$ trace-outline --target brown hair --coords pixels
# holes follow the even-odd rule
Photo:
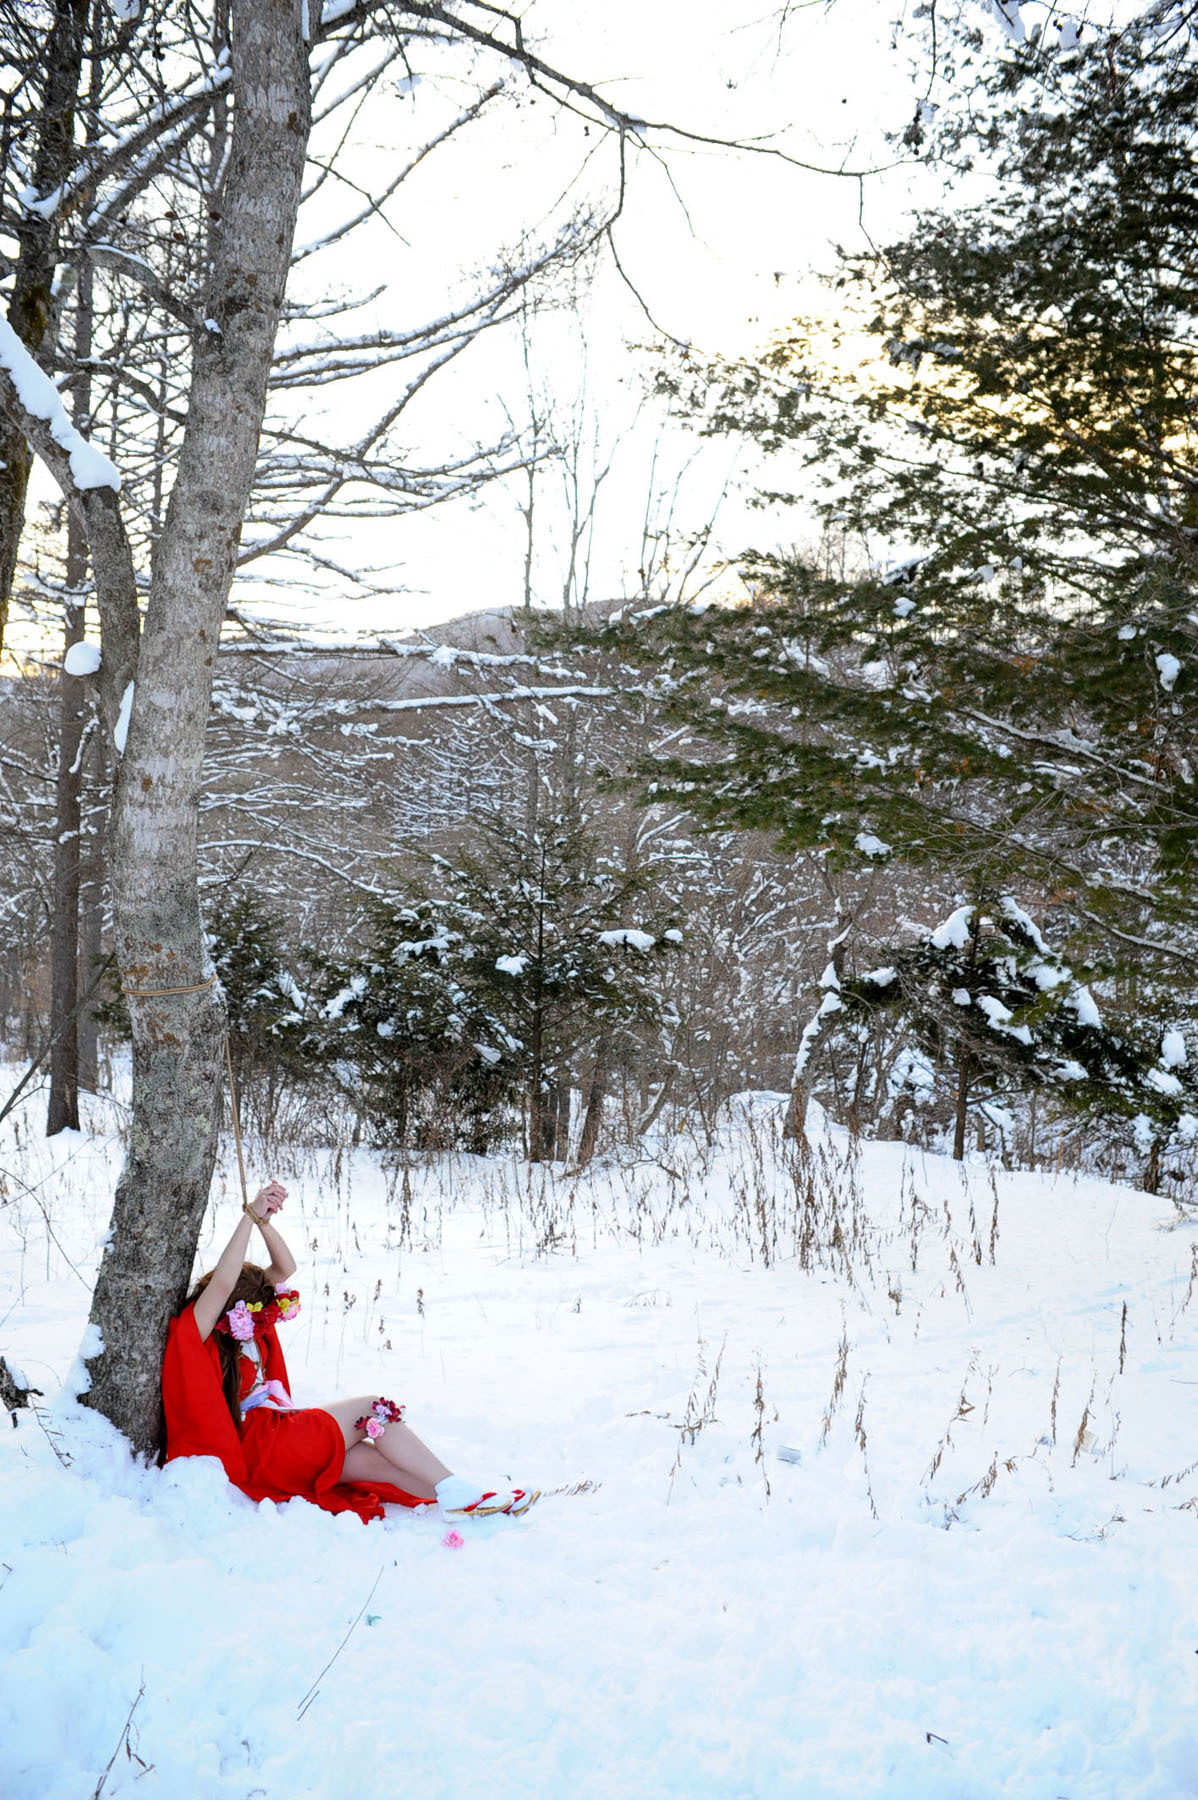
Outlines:
[[[214,1335],[220,1357],[223,1393],[234,1424],[240,1430],[242,1419],[240,1401],[240,1371],[241,1345],[229,1333],[217,1331]],[[248,1262],[243,1264],[241,1273],[228,1299],[228,1309],[240,1301],[270,1303],[276,1299],[275,1289],[264,1270],[257,1265]],[[186,1304],[190,1305],[204,1292],[212,1278],[213,1270],[201,1277],[188,1297]]]

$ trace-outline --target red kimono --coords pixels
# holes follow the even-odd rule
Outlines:
[[[224,1396],[219,1349],[214,1332],[205,1342],[200,1336],[191,1305],[170,1322],[163,1365],[162,1386],[167,1436],[167,1461],[186,1456],[218,1456],[230,1480],[251,1498],[281,1501],[300,1496],[331,1512],[355,1511],[363,1521],[383,1516],[384,1502],[414,1507],[429,1503],[385,1482],[340,1482],[345,1446],[340,1426],[330,1414],[316,1407],[281,1413],[260,1405],[244,1417],[240,1430],[234,1423]],[[273,1327],[267,1327],[258,1339],[267,1380],[279,1380],[290,1391],[284,1358]]]

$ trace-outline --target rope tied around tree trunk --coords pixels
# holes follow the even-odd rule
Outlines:
[[[155,989],[121,989],[122,996],[129,999],[148,1000],[164,997],[200,992],[213,985],[217,979],[217,971],[200,983],[183,986],[167,987]]]
[[[224,1036],[224,1050],[230,1097],[230,1110],[244,1208],[248,1207],[248,1193],[239,1112],[239,1103],[232,1061],[229,1035],[226,1029]],[[198,993],[210,988],[219,978],[215,970],[208,978],[196,984],[150,989],[120,989],[124,998],[149,1001],[159,998]]]

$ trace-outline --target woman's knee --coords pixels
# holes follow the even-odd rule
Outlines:
[[[388,1425],[402,1422],[405,1408],[374,1392],[331,1403],[325,1408],[337,1421],[345,1435],[347,1444],[375,1439],[382,1435]]]

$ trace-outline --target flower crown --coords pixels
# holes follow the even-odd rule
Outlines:
[[[279,1322],[288,1322],[296,1317],[300,1309],[300,1298],[298,1290],[279,1287],[274,1300],[268,1303],[239,1301],[217,1323],[215,1329],[243,1342],[262,1336],[267,1329]]]

